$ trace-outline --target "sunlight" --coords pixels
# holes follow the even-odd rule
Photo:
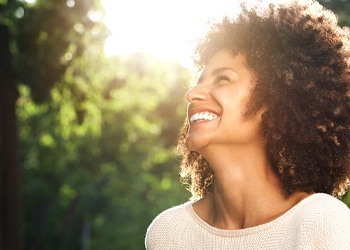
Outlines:
[[[101,0],[106,12],[105,23],[113,34],[106,40],[105,51],[107,56],[118,54],[132,54],[138,52],[146,52],[162,59],[173,60],[179,61],[182,65],[188,65],[191,60],[191,41],[203,32],[203,23],[208,17],[215,18],[227,12],[227,10],[233,10],[237,8],[237,1],[227,0],[209,1],[191,0],[192,1],[182,0],[173,1],[151,0],[146,1],[142,0],[116,1],[110,0]]]
[[[238,7],[240,1],[234,0],[218,0],[214,1],[192,0],[129,0],[125,1],[113,0],[100,0],[105,10],[104,22],[111,31],[111,35],[106,39],[105,48],[106,57],[118,54],[123,55],[133,54],[139,52],[143,52],[151,54],[161,59],[172,60],[178,61],[185,66],[190,65],[192,52],[191,42],[196,38],[202,35],[205,32],[203,23],[209,19],[216,19],[225,14],[234,14]],[[98,21],[102,18],[96,13],[91,10],[88,14],[89,18],[94,21]],[[75,0],[66,0],[66,5],[72,9],[75,5]],[[278,2],[287,0],[245,0],[248,2],[265,1],[269,2],[273,1]],[[30,4],[35,4],[37,0],[20,0]],[[24,16],[20,8],[16,14],[16,16]]]

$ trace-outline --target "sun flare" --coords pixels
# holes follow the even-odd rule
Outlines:
[[[117,54],[132,54],[138,52],[144,52],[152,54],[162,59],[175,60],[187,65],[191,60],[191,41],[202,34],[203,30],[203,23],[209,18],[215,18],[227,12],[227,10],[234,10],[237,6],[237,1],[228,0],[210,1],[190,0],[192,1],[182,0],[173,1],[155,0],[133,0],[125,1],[101,0],[106,12],[105,22],[112,34],[106,41],[105,52],[107,56]]]

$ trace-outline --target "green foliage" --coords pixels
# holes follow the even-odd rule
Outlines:
[[[47,101],[50,96],[50,90],[56,83],[60,81],[66,70],[74,60],[81,57],[85,53],[93,53],[101,47],[107,35],[107,30],[101,20],[97,21],[92,17],[92,13],[98,13],[102,18],[103,10],[99,0],[75,1],[73,5],[69,5],[66,0],[53,1],[37,0],[34,5],[21,1],[11,0],[6,5],[1,6],[4,10],[0,15],[0,22],[6,23],[11,28],[12,38],[12,45],[13,67],[16,74],[16,80],[22,84],[29,85],[33,93],[32,97],[34,101],[39,102]]]
[[[28,87],[21,86],[17,113],[19,118],[25,183],[26,225],[27,242],[32,242],[27,249],[58,249],[76,249],[87,243],[94,249],[142,249],[146,230],[151,221],[159,212],[168,207],[186,201],[189,197],[189,193],[185,192],[179,182],[175,145],[178,129],[182,123],[185,112],[184,94],[190,73],[175,63],[165,63],[145,55],[140,54],[130,58],[113,58],[108,62],[101,62],[91,65],[91,70],[82,72],[83,60],[69,67],[61,83],[51,91],[52,101],[47,104],[35,104],[32,99]]]
[[[190,77],[188,71],[174,63],[161,61],[144,54],[138,54],[131,57],[117,57],[106,59],[101,53],[106,30],[85,17],[91,9],[99,11],[98,1],[75,1],[76,5],[73,9],[67,7],[65,0],[55,1],[40,0],[32,7],[16,1],[12,10],[0,18],[1,22],[10,17],[14,24],[22,24],[15,29],[14,50],[18,76],[20,96],[17,107],[24,183],[26,249],[130,249],[143,249],[143,242],[147,227],[155,216],[164,209],[188,200],[190,194],[185,192],[179,181],[175,146],[177,134],[185,116],[185,105],[184,96]],[[20,18],[14,16],[15,10],[25,8],[24,17]],[[349,206],[350,194],[343,198]]]

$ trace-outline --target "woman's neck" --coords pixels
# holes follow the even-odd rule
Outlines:
[[[290,195],[286,194],[280,181],[271,166],[265,153],[260,150],[245,156],[240,154],[236,157],[232,154],[221,157],[218,153],[215,157],[208,160],[212,167],[214,172],[214,188],[213,192],[194,204],[193,207],[197,214],[205,221],[212,226],[223,229],[241,229],[256,226],[270,221],[280,216],[297,203],[308,195],[302,192],[296,192]]]

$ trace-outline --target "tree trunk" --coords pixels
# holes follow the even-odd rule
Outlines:
[[[0,25],[0,115],[1,137],[0,159],[1,163],[1,248],[3,250],[22,250],[24,246],[22,231],[22,204],[21,181],[21,175],[19,159],[19,153],[17,129],[16,115],[15,110],[18,93],[14,80],[11,63],[11,54],[9,48],[9,31],[8,27],[4,25]]]

